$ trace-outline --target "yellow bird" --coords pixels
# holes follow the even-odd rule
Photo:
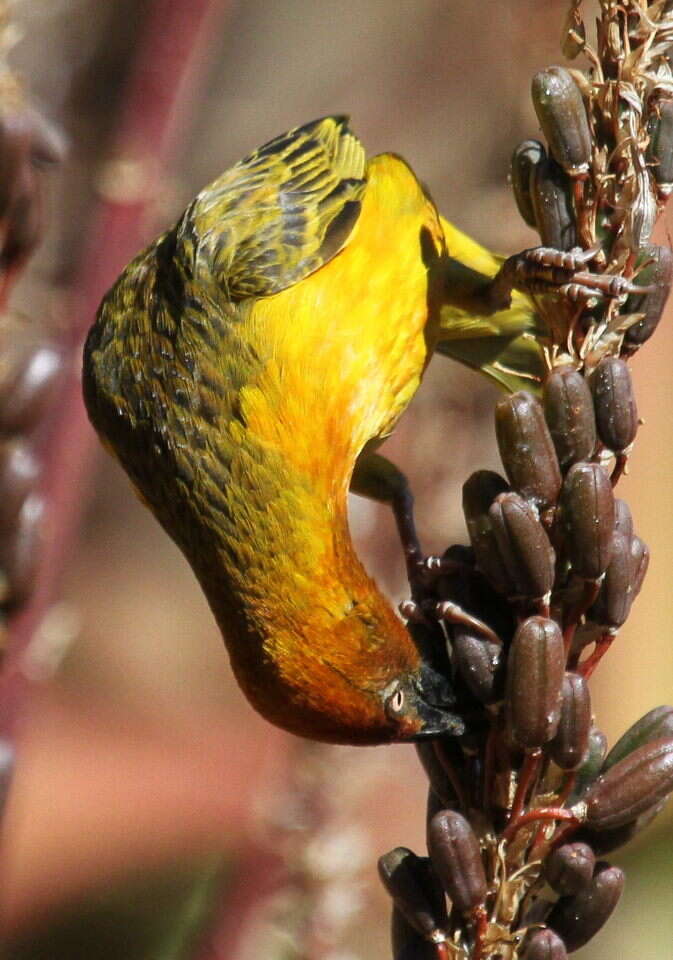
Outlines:
[[[511,308],[488,316],[502,263],[444,220],[408,165],[393,153],[368,159],[344,117],[328,117],[295,129],[255,151],[202,190],[175,225],[132,261],[105,298],[84,350],[84,396],[91,421],[127,471],[137,491],[186,556],[202,586],[226,641],[236,678],[252,705],[270,721],[297,734],[331,742],[372,744],[463,730],[446,679],[433,670],[356,556],[347,528],[348,488],[393,503],[413,567],[417,555],[404,476],[373,449],[390,432],[417,389],[435,349],[481,370],[509,389],[542,370],[539,348],[530,334],[536,320],[529,301],[516,293]]]

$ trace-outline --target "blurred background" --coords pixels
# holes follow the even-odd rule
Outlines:
[[[393,845],[424,849],[425,780],[411,747],[352,749],[311,745],[274,730],[256,716],[236,688],[217,629],[190,570],[177,550],[135,497],[121,471],[88,434],[72,452],[80,466],[69,487],[82,524],[60,553],[60,583],[19,663],[28,685],[17,725],[19,760],[4,824],[1,900],[7,958],[188,958],[195,960],[387,960],[389,906],[376,878],[375,859]],[[561,59],[557,44],[566,0],[511,0],[507,4],[432,0],[221,0],[213,3],[192,68],[194,78],[167,166],[144,184],[143,239],[172,222],[197,190],[246,153],[285,129],[325,114],[346,112],[370,154],[390,150],[403,154],[430,189],[442,213],[494,250],[510,253],[536,242],[517,215],[506,177],[511,149],[520,139],[537,133],[528,91],[532,73]],[[70,157],[48,186],[49,231],[12,301],[17,308],[63,330],[78,312],[77,286],[96,204],[133,185],[111,152],[132,64],[153,71],[145,47],[151,0],[22,0],[12,6],[18,41],[10,59],[41,107],[70,137]],[[644,424],[620,494],[630,502],[638,532],[652,548],[650,572],[627,625],[591,683],[595,713],[610,742],[650,707],[673,700],[673,617],[672,315],[632,366]],[[484,380],[439,357],[385,450],[410,476],[424,549],[434,553],[466,538],[460,506],[460,486],[474,468],[499,468],[491,419],[495,392]],[[673,823],[669,810],[649,831],[611,859],[627,868],[627,888],[615,918],[581,955],[597,960],[623,955],[662,960],[673,941]],[[389,511],[353,498],[350,513],[360,554],[395,603],[405,595],[402,561]]]

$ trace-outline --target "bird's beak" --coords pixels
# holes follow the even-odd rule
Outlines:
[[[446,677],[428,665],[423,665],[413,678],[414,696],[414,705],[420,724],[411,739],[416,740],[443,735],[460,736],[465,733],[465,724],[461,717],[450,711],[449,707],[455,703],[455,697],[449,681]]]

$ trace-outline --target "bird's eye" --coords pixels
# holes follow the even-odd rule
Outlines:
[[[389,697],[387,705],[391,713],[397,714],[401,712],[404,706],[405,696],[402,689],[399,688]]]

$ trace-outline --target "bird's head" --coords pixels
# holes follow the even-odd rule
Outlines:
[[[459,716],[451,711],[455,698],[449,681],[445,676],[426,663],[422,663],[415,671],[393,680],[381,693],[384,712],[395,730],[392,739],[398,741],[414,741],[435,736],[446,735],[461,736],[465,730],[464,722]]]

